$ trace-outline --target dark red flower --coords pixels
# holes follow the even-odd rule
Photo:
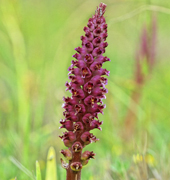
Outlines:
[[[96,128],[101,130],[101,126],[103,122],[98,121],[98,114],[103,112],[104,106],[102,100],[107,92],[106,85],[108,80],[103,75],[109,76],[109,71],[102,68],[104,63],[111,60],[107,56],[103,56],[103,53],[105,53],[105,48],[109,45],[105,41],[108,35],[107,32],[107,26],[104,15],[106,7],[105,3],[100,3],[100,4],[95,13],[88,21],[87,26],[83,28],[85,35],[80,38],[82,42],[82,47],[75,48],[76,52],[73,56],[76,60],[71,60],[71,65],[68,69],[70,82],[65,82],[66,90],[70,91],[72,95],[71,97],[63,97],[64,103],[62,107],[65,109],[64,113],[65,119],[60,121],[62,126],[59,128],[64,128],[69,131],[60,136],[66,146],[69,147],[69,151],[63,150],[61,152],[67,159],[70,158],[70,151],[72,155],[68,167],[73,171],[81,171],[82,165],[86,165],[90,159],[95,157],[93,152],[85,151],[82,155],[82,149],[87,145],[98,140],[90,131]]]

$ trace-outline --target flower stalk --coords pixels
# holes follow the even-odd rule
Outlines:
[[[103,77],[103,75],[109,75],[109,71],[102,69],[103,63],[110,60],[107,56],[103,56],[105,49],[109,44],[105,41],[108,35],[107,32],[107,26],[104,15],[106,7],[105,3],[100,3],[96,10],[94,15],[89,19],[86,28],[84,26],[85,36],[81,36],[82,46],[74,49],[78,52],[72,56],[77,60],[72,60],[71,65],[68,69],[70,82],[65,82],[66,90],[71,92],[72,96],[70,97],[63,97],[64,102],[63,107],[65,110],[63,114],[65,118],[62,120],[60,120],[61,126],[60,128],[64,128],[67,130],[60,137],[68,149],[61,151],[67,162],[61,159],[62,167],[66,169],[67,173],[67,177],[66,180],[81,180],[81,168],[88,163],[90,159],[94,159],[95,153],[88,151],[82,152],[84,147],[91,143],[100,140],[94,136],[90,131],[96,128],[102,131],[101,126],[103,122],[98,120],[98,114],[101,113],[103,114],[103,110],[105,106],[101,100],[107,97],[104,97],[108,90],[104,87],[107,83],[107,78]]]
[[[125,117],[125,124],[123,132],[125,132],[123,135],[125,140],[130,139],[133,135],[135,130],[136,120],[137,104],[139,104],[142,94],[142,90],[146,82],[150,77],[155,66],[156,60],[156,49],[157,31],[157,27],[156,20],[155,16],[152,20],[152,21],[150,29],[144,26],[142,30],[139,47],[137,51],[136,50],[135,64],[135,68],[134,79],[135,87],[131,96],[131,103],[129,106],[127,113]]]

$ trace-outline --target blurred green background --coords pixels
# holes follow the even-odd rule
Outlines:
[[[59,120],[63,118],[62,97],[70,94],[65,92],[65,83],[68,79],[67,70],[71,63],[72,57],[75,52],[74,48],[81,45],[80,36],[84,35],[83,28],[87,23],[87,19],[91,17],[101,0],[0,0],[0,128],[0,179],[7,180],[17,177],[18,180],[27,180],[32,179],[31,174],[35,174],[35,161],[39,160],[43,177],[45,176],[46,161],[47,151],[51,145],[55,147],[57,159],[58,179],[61,180],[65,179],[65,170],[60,167],[60,159],[61,155],[59,152],[64,146],[58,135],[61,135],[63,130],[59,130]],[[105,101],[107,107],[104,111],[104,115],[100,115],[100,120],[103,120],[102,131],[96,130],[92,131],[101,140],[88,146],[87,145],[86,149],[96,152],[96,159],[90,161],[88,165],[82,169],[82,180],[116,180],[122,179],[129,180],[131,179],[138,180],[140,168],[141,155],[148,157],[146,161],[149,171],[154,170],[164,180],[170,179],[170,153],[170,74],[170,53],[169,49],[170,41],[170,2],[159,0],[106,0],[102,2],[107,3],[106,19],[108,26],[108,36],[107,41],[109,45],[106,50],[106,54],[112,61],[105,63],[104,67],[111,71],[107,87],[109,92]],[[143,25],[149,25],[154,11],[157,18],[157,28],[156,63],[153,71],[143,86],[140,101],[136,106],[138,110],[134,112],[136,119],[135,130],[132,137],[126,141],[121,137],[125,130],[124,125],[124,120],[129,106],[131,94],[134,90],[135,53],[138,46]]]

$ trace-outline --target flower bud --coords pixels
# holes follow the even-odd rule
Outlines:
[[[86,31],[85,35],[88,41],[92,41],[94,37],[93,35],[94,34],[89,31]]]
[[[84,81],[81,77],[81,76],[76,75],[78,76],[74,76],[70,75],[69,78],[70,79],[72,83],[74,83],[78,85],[83,85],[84,83]]]
[[[72,158],[72,154],[70,150],[66,149],[67,150],[61,150],[61,152],[63,155],[67,160],[71,160]]]
[[[84,47],[85,47],[87,52],[89,53],[93,51],[93,44],[91,42],[87,41],[84,45]]]
[[[74,97],[70,98],[70,97],[65,98],[67,97],[63,97],[63,99],[66,103],[70,105],[74,105],[78,103],[78,99]]]
[[[101,32],[102,32],[100,27],[97,28],[93,31],[93,35],[96,36],[100,36]]]
[[[64,111],[63,114],[64,115],[66,119],[71,120],[75,122],[78,121],[78,118],[75,114],[75,112],[72,112]]]
[[[95,76],[89,81],[92,82],[94,86],[97,85],[106,85],[107,83],[107,78],[102,77],[98,75]]]
[[[76,140],[76,135],[71,131],[67,132],[65,132],[64,131],[63,136],[59,136],[63,141],[66,147],[71,147],[72,143]]]
[[[85,26],[83,29],[86,33],[87,32],[89,31],[89,28]]]
[[[107,69],[100,68],[99,70],[94,72],[94,75],[101,75],[99,76],[104,75],[110,76],[109,75],[110,71],[105,70]]]
[[[62,129],[60,128],[65,128],[69,131],[73,131],[74,130],[73,123],[72,121],[68,120],[69,121],[63,120],[61,118],[60,123],[63,125],[59,128]]]
[[[91,130],[95,128],[100,129],[98,130],[102,130],[102,128],[100,127],[103,123],[103,121],[100,122],[96,120],[93,120],[90,124],[90,128]]]
[[[72,56],[73,57],[78,60],[81,60],[82,59],[82,55],[77,53]]]
[[[93,31],[95,27],[94,28],[94,24],[92,22],[88,22],[87,26],[88,26],[90,31]]]
[[[86,53],[86,52],[85,48],[82,48],[78,47],[74,49],[80,54],[83,55],[87,54]]]
[[[91,151],[86,151],[82,154],[81,159],[81,160],[86,161],[84,160],[88,160],[92,158],[94,159],[95,153],[94,155],[93,151],[89,152]]]
[[[92,53],[93,57],[96,56],[100,56],[104,51],[105,50],[99,47],[98,47],[94,49]]]
[[[100,46],[100,44],[102,40],[103,39],[99,36],[100,37],[96,37],[92,42],[95,47]]]
[[[105,31],[104,33],[101,33],[100,36],[101,37],[103,41],[105,41],[108,35]]]
[[[90,143],[98,141],[100,139],[97,139],[91,132],[90,134],[87,130],[87,132],[85,132],[81,135],[81,139],[84,143],[86,145],[90,144]]]

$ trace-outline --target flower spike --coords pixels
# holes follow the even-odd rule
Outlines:
[[[105,19],[104,14],[106,10],[106,6],[104,3],[100,3],[96,10],[94,15],[88,21],[87,25],[83,29],[85,33],[84,36],[81,36],[82,46],[75,48],[76,52],[72,57],[76,59],[71,61],[71,65],[68,69],[69,73],[68,73],[70,81],[65,83],[66,89],[73,95],[70,97],[63,97],[64,102],[63,106],[62,106],[65,110],[63,114],[65,116],[64,120],[60,120],[61,126],[60,128],[65,128],[67,131],[60,137],[63,141],[68,150],[62,150],[61,152],[67,160],[70,160],[68,165],[62,162],[63,166],[67,171],[67,180],[80,180],[81,170],[83,166],[87,164],[90,159],[93,159],[95,154],[91,151],[86,151],[82,153],[83,148],[87,145],[94,142],[100,140],[89,131],[91,131],[96,128],[100,130],[102,129],[101,126],[103,122],[98,120],[98,114],[101,113],[103,114],[103,110],[105,106],[102,101],[103,98],[106,98],[107,89],[104,87],[107,83],[107,78],[103,77],[104,75],[109,76],[109,71],[103,68],[104,63],[111,60],[107,56],[103,56],[103,55],[108,44],[106,41],[107,35],[107,25]]]

